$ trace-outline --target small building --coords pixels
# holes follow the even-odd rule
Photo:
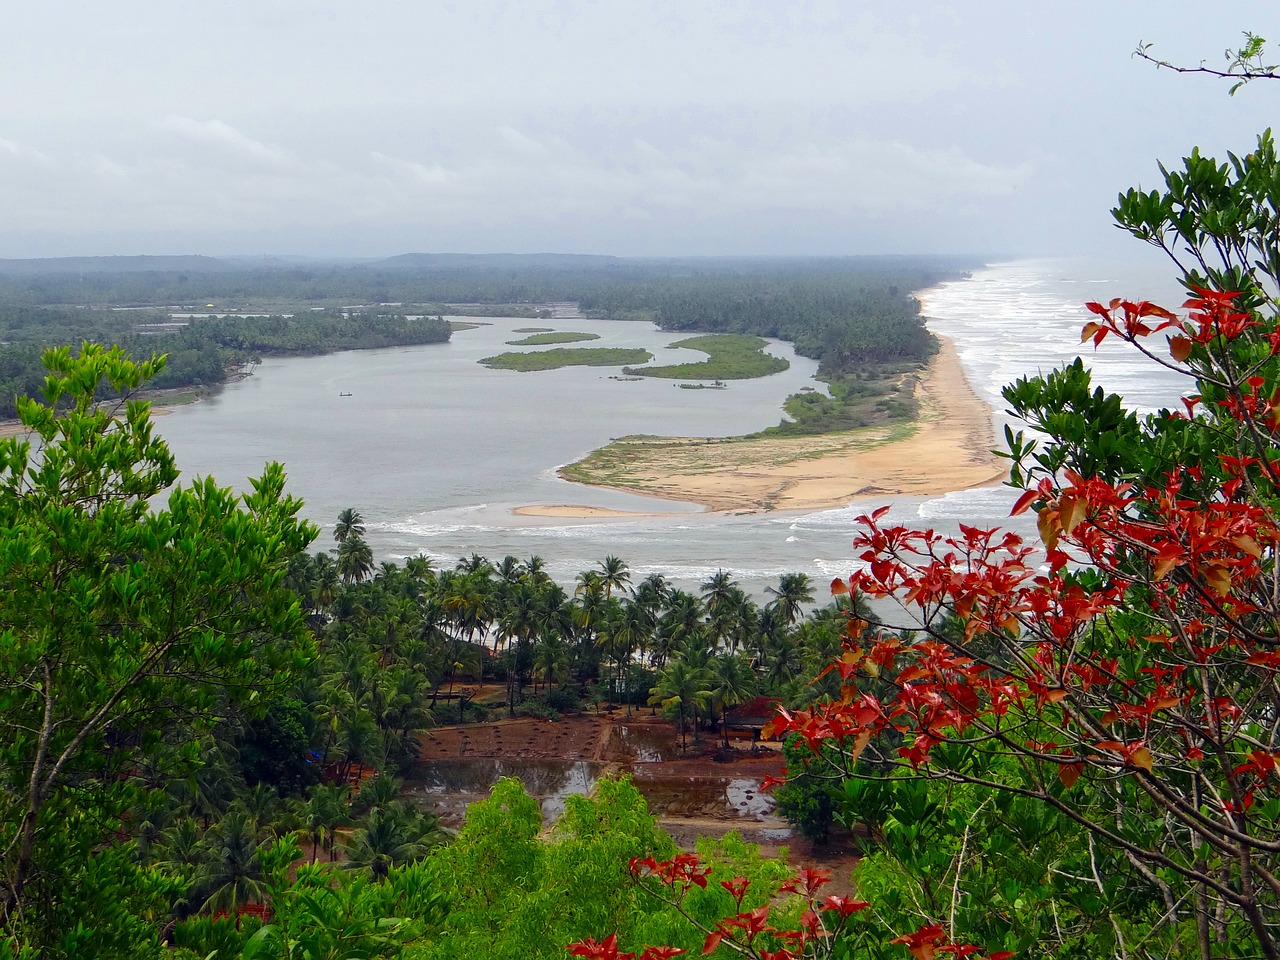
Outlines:
[[[776,739],[772,737],[764,738],[762,732],[765,725],[774,718],[781,705],[781,698],[758,696],[727,711],[723,720],[725,736],[747,739],[757,742],[763,739]]]

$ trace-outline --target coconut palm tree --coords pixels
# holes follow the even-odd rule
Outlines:
[[[344,538],[340,543],[337,554],[337,570],[343,581],[348,584],[361,582],[367,578],[373,570],[374,564],[371,550],[366,542],[359,536],[354,534]]]
[[[432,847],[444,841],[447,837],[434,818],[417,812],[398,802],[374,809],[352,836],[347,846],[347,859],[343,866],[347,869],[368,869],[375,882],[383,881],[393,868],[409,864],[423,858]]]
[[[549,689],[556,682],[563,682],[569,677],[570,653],[568,644],[561,634],[544,635],[534,652],[534,676],[544,681]],[[535,695],[537,690],[535,682]]]
[[[517,558],[511,555],[507,555],[494,566],[494,571],[499,580],[509,584],[514,584],[522,579],[524,572],[523,566]]]
[[[605,590],[606,598],[611,597],[614,590],[622,590],[629,584],[631,579],[627,563],[616,556],[608,555],[600,563],[600,576]]]
[[[322,847],[332,856],[336,829],[351,822],[348,804],[349,791],[346,786],[320,784],[312,788],[311,795],[302,809],[304,830],[313,848],[310,863],[316,863],[319,851]]]
[[[730,574],[722,569],[718,569],[714,574],[701,584],[701,597],[710,615],[714,617],[725,603],[731,596],[733,590],[739,586]]]
[[[333,533],[334,538],[340,545],[351,537],[362,538],[366,530],[361,514],[353,508],[347,507],[339,513]]]
[[[650,608],[632,599],[624,604],[621,617],[612,625],[611,639],[617,670],[618,688],[624,692],[628,716],[632,715],[630,690],[626,690],[626,678],[636,650],[646,648],[653,635],[656,621]]]
[[[223,910],[234,917],[241,906],[250,903],[265,903],[270,893],[259,858],[258,825],[243,809],[233,808],[205,834],[202,843],[204,854],[194,879],[193,888],[202,909],[215,913]]]
[[[777,588],[768,587],[765,591],[776,598],[769,604],[778,611],[787,626],[794,624],[800,617],[802,605],[814,602],[814,587],[808,575],[803,573],[789,573],[781,576]]]
[[[204,859],[203,833],[194,817],[183,817],[163,832],[161,840],[156,846],[157,853],[152,861],[152,865],[184,879],[189,882],[195,875]]]
[[[713,695],[710,688],[710,673],[704,668],[696,667],[683,658],[678,658],[669,663],[660,675],[649,699],[649,703],[660,704],[665,709],[675,708],[678,714],[682,740],[682,752],[687,751],[686,716],[692,714],[696,739],[698,711],[710,703]]]
[[[550,582],[550,578],[546,571],[546,564],[544,558],[537,554],[533,554],[523,564],[524,574],[527,579],[536,585],[542,586]]]
[[[420,600],[433,581],[435,573],[433,564],[430,558],[423,554],[407,558],[404,562],[404,572],[409,582],[416,588],[410,599]]]
[[[704,643],[704,610],[699,598],[685,591],[677,590],[670,595],[667,609],[657,624],[654,664],[657,669],[662,670],[668,659],[680,650]]]
[[[712,658],[709,665],[710,675],[710,683],[709,688],[713,696],[714,705],[719,707],[721,718],[721,729],[724,740],[724,745],[727,749],[729,745],[726,717],[728,708],[747,702],[754,694],[756,687],[756,679],[748,661],[741,655],[721,654]]]
[[[468,557],[460,558],[454,568],[459,572],[465,574],[480,574],[486,577],[492,576],[495,569],[492,563],[486,558],[474,552]]]
[[[312,608],[320,614],[328,613],[340,589],[341,579],[336,565],[332,557],[325,553],[319,553],[314,556],[311,573],[310,592],[308,598]]]
[[[539,620],[538,592],[531,585],[517,581],[505,592],[505,602],[498,618],[498,634],[509,646],[507,677],[509,715],[514,717],[516,696],[523,682],[524,673],[531,665],[532,659],[529,648],[538,632]]]

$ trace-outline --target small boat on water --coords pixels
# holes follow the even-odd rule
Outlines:
[[[342,397],[349,397],[353,395],[352,393],[348,392],[340,392],[339,396]]]

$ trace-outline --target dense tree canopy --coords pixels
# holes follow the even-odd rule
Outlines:
[[[5,602],[0,608],[0,843],[0,929],[36,943],[49,943],[101,912],[72,894],[82,882],[90,888],[101,843],[132,797],[123,777],[136,763],[193,760],[186,745],[169,741],[179,719],[186,734],[280,686],[310,652],[300,604],[283,583],[287,561],[310,542],[315,530],[296,516],[301,503],[284,493],[284,472],[269,464],[249,495],[238,497],[206,478],[172,489],[178,472],[165,444],[152,434],[147,404],[135,400],[101,401],[103,391],[126,396],[163,365],[158,358],[134,364],[119,350],[86,344],[76,358],[66,348],[47,352],[46,404],[25,398],[18,409],[29,436],[0,439],[0,552]]]

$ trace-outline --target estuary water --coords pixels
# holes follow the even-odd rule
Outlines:
[[[784,572],[805,571],[817,582],[849,573],[853,519],[880,501],[806,514],[711,515],[698,507],[572,484],[555,477],[557,468],[616,437],[632,434],[726,436],[751,432],[779,422],[783,398],[814,383],[815,362],[796,357],[788,344],[772,343],[768,350],[792,361],[788,371],[758,380],[730,382],[725,390],[685,390],[666,380],[623,380],[618,369],[581,367],[529,373],[490,370],[476,361],[504,350],[518,328],[539,327],[596,333],[601,339],[580,346],[643,346],[665,364],[703,356],[667,346],[684,335],[665,333],[647,323],[569,319],[482,319],[479,327],[455,332],[449,344],[266,361],[249,377],[194,405],[177,408],[156,421],[187,475],[211,475],[242,490],[267,460],[282,460],[307,517],[324,526],[316,548],[329,547],[334,517],[348,505],[362,513],[376,559],[397,560],[422,552],[448,567],[465,555],[543,557],[550,573],[564,584],[611,553],[628,561],[634,580],[658,572],[691,589],[723,567],[758,596]],[[1003,427],[1001,385],[1068,362],[1077,354],[1086,301],[1120,296],[1177,305],[1183,299],[1167,268],[1061,260],[998,263],[919,294],[930,328],[955,342],[972,385],[993,407],[992,446]],[[1118,343],[1084,348],[1099,383],[1146,411],[1174,403],[1186,385]],[[903,522],[946,527],[958,522],[1006,525],[1013,492],[997,487],[895,501],[891,516]],[[604,520],[545,519],[513,515],[512,508],[534,504],[579,504],[666,515]]]

